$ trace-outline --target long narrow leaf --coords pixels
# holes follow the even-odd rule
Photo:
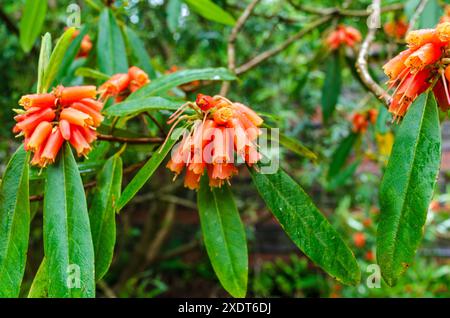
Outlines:
[[[28,164],[29,156],[21,145],[12,157],[6,169],[0,189],[0,297],[18,297],[25,268],[29,237],[30,223],[30,208],[29,197]]]
[[[247,287],[248,267],[248,256],[245,230],[231,192],[229,186],[225,185],[220,188],[210,188],[207,175],[205,174],[201,181],[201,183],[197,198],[202,231],[206,249],[215,272],[224,288],[234,297],[245,297]]]
[[[441,153],[441,137],[438,112],[436,102],[432,93],[421,94],[410,107],[398,130],[392,152],[382,182],[380,190],[380,199],[381,213],[377,236],[377,260],[381,268],[383,278],[390,285],[394,285],[398,279],[406,270],[412,262],[423,235],[423,229],[426,219],[428,208],[433,192],[440,165]]]
[[[66,142],[56,163],[48,167],[44,198],[44,250],[49,281],[48,292],[49,297],[95,297],[94,252],[84,189],[80,175],[70,147]]]

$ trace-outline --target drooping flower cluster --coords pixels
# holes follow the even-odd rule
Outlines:
[[[350,47],[354,47],[355,44],[360,42],[362,38],[360,32],[352,26],[339,25],[339,26],[329,34],[326,40],[326,44],[333,50],[337,49],[342,45]]]
[[[250,166],[258,162],[261,158],[256,141],[261,132],[259,128],[264,121],[252,109],[240,103],[234,103],[221,96],[208,96],[199,94],[195,103],[187,103],[171,116],[169,123],[174,123],[172,129],[182,120],[186,119],[193,123],[190,130],[184,134],[182,141],[173,149],[171,159],[166,166],[178,176],[186,167],[186,173],[183,185],[191,189],[197,189],[201,178],[206,169],[211,187],[220,187],[238,172],[236,163],[240,161],[246,163]],[[181,115],[188,106],[197,112],[193,115]]]
[[[353,132],[358,133],[364,133],[368,130],[369,123],[374,124],[375,124],[376,120],[377,120],[378,112],[376,109],[371,109],[363,113],[359,112],[358,112],[353,115],[352,122],[353,127],[352,128]]]
[[[440,23],[435,29],[422,29],[409,32],[406,36],[406,41],[409,48],[401,52],[383,66],[384,72],[389,78],[389,89],[395,88],[389,110],[395,118],[403,117],[411,104],[417,97],[435,83],[433,90],[438,103],[442,110],[446,110],[450,108],[450,98],[448,90],[448,81],[450,78],[450,70],[445,62],[444,58],[447,57],[447,50],[450,43],[450,22]]]
[[[25,137],[24,144],[25,150],[34,152],[31,164],[43,167],[54,162],[65,139],[75,148],[78,155],[86,156],[91,149],[91,144],[96,138],[96,129],[104,119],[100,112],[104,104],[96,100],[96,86],[82,86],[68,87],[58,86],[50,93],[23,95],[19,103],[25,110],[15,110],[19,113],[14,118],[17,122],[13,129],[13,132]]]
[[[408,25],[403,18],[396,20],[390,21],[384,24],[384,30],[387,35],[398,40],[403,39],[408,29]]]
[[[100,86],[99,91],[102,101],[110,97],[115,97],[116,102],[120,102],[128,96],[143,86],[150,82],[150,80],[146,72],[135,66],[129,67],[128,73],[120,73],[113,75],[110,79]]]

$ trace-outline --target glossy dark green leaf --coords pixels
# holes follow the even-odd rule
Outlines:
[[[357,284],[360,279],[361,273],[355,258],[352,252],[348,247],[339,234],[315,205],[311,199],[297,183],[283,171],[281,170],[274,174],[264,174],[256,172],[254,169],[250,169],[253,181],[258,191],[265,202],[292,241],[314,262],[332,276],[344,284]]]
[[[332,155],[329,169],[328,174],[328,178],[332,178],[338,174],[345,163],[350,154],[353,147],[359,136],[360,135],[352,132],[345,138],[344,138]]]
[[[48,289],[49,279],[48,275],[47,266],[44,258],[42,261],[34,278],[28,294],[28,298],[47,298],[48,296]]]
[[[120,196],[122,180],[122,161],[119,155],[115,155],[107,160],[97,178],[97,186],[92,201],[89,214],[95,257],[95,273],[97,281],[101,279],[107,272],[111,263],[113,255],[116,238],[116,226],[115,219],[116,203]]]
[[[247,288],[248,270],[248,256],[245,230],[238,211],[231,191],[228,185],[225,185],[220,188],[210,188],[208,176],[205,174],[202,178],[197,198],[202,231],[206,249],[213,268],[223,287],[234,297],[245,297]]]
[[[227,25],[234,25],[236,22],[232,15],[227,12],[219,6],[210,0],[184,0],[188,5],[190,9],[206,19],[212,21]]]
[[[131,49],[132,57],[134,60],[134,65],[139,67],[143,69],[149,76],[152,79],[156,78],[156,74],[154,69],[151,63],[151,59],[146,49],[144,44],[134,30],[130,28],[126,27],[126,35],[129,49]]]
[[[377,236],[377,260],[381,268],[382,276],[389,285],[394,285],[398,279],[410,265],[423,236],[423,229],[426,219],[428,208],[433,192],[440,165],[441,153],[441,136],[437,105],[432,93],[425,93],[418,97],[408,110],[397,132],[393,148],[382,182],[380,190],[380,208],[381,213]]]
[[[160,97],[147,97],[147,98],[127,100],[125,101],[111,106],[104,111],[105,114],[113,116],[125,116],[136,115],[140,113],[148,111],[161,110],[166,110],[175,111],[184,103],[176,102]]]
[[[145,86],[131,95],[128,100],[152,96],[163,93],[180,85],[188,83],[197,80],[231,81],[236,79],[235,75],[225,68],[208,68],[202,69],[184,70],[162,76],[154,80],[149,84]]]
[[[57,42],[54,49],[52,53],[46,69],[44,73],[42,88],[42,92],[47,92],[49,89],[60,69],[62,62],[67,51],[72,41],[73,35],[75,31],[75,28],[68,28],[63,34]]]
[[[29,52],[33,46],[42,29],[44,23],[47,10],[47,0],[26,0],[22,16],[19,27],[20,39],[20,43],[22,47],[25,52]]]
[[[94,252],[84,189],[78,169],[69,144],[65,143],[55,164],[48,166],[44,198],[44,226],[43,230],[44,238],[44,250],[46,261],[49,281],[48,292],[49,297],[95,297]]]
[[[122,33],[111,10],[106,7],[102,12],[99,19],[98,28],[97,51],[98,65],[100,71],[108,75],[112,75],[118,73],[128,73],[128,64],[126,50]]]
[[[338,101],[341,90],[342,83],[341,74],[341,66],[339,52],[333,53],[326,62],[326,66],[325,79],[322,91],[322,110],[324,121],[327,122],[331,117],[334,112],[336,105]]]
[[[167,14],[166,19],[169,29],[172,33],[176,33],[179,24],[179,20],[181,15],[182,1],[180,0],[169,0],[167,6]]]
[[[108,80],[111,77],[99,71],[86,67],[80,67],[75,71],[75,75],[78,76],[89,78],[96,79],[104,81]]]
[[[52,48],[51,37],[50,33],[47,32],[42,38],[39,58],[38,67],[38,76],[37,89],[37,93],[44,93],[43,88],[43,83],[45,72],[48,66],[50,59]]]
[[[163,147],[158,149],[147,162],[138,172],[126,187],[123,191],[121,196],[117,205],[117,210],[121,210],[137,193],[144,185],[153,174],[160,165],[184,131],[185,130],[180,128],[175,130],[169,138]]]
[[[3,178],[0,189],[0,297],[18,297],[26,263],[29,237],[30,223],[30,208],[29,197],[28,164],[29,156],[21,145],[12,157],[7,166]]]

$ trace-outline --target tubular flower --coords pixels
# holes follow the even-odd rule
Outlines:
[[[399,20],[387,22],[384,26],[384,30],[387,35],[398,40],[403,39],[408,29],[408,25],[405,21],[404,19],[399,19]]]
[[[238,173],[236,162],[239,161],[251,166],[258,162],[261,158],[256,141],[257,136],[261,133],[259,128],[264,122],[256,113],[247,106],[239,103],[234,103],[221,96],[210,96],[199,94],[195,103],[188,102],[184,105],[171,116],[168,123],[174,123],[171,130],[173,130],[181,120],[186,119],[192,124],[190,129],[183,137],[181,141],[172,151],[172,157],[166,166],[177,176],[186,168],[186,173],[184,182],[185,186],[191,189],[197,189],[202,175],[206,172],[209,178],[209,186],[214,187],[219,187],[230,180],[232,176]],[[181,115],[188,106],[197,112],[193,115]]]
[[[128,73],[119,73],[114,75],[108,80],[100,86],[99,91],[102,101],[110,97],[115,97],[116,102],[120,102],[128,96],[143,86],[150,82],[148,75],[142,70],[135,66],[129,67]]]
[[[75,149],[78,155],[86,156],[91,148],[90,144],[96,139],[96,128],[103,122],[103,117],[100,113],[103,107],[102,103],[94,99],[97,94],[95,86],[83,86],[69,87],[57,86],[51,94],[38,94],[26,95],[21,98],[19,103],[25,110],[18,110],[19,114],[14,117],[17,123],[13,128],[13,132],[25,137],[24,144],[25,150],[34,152],[31,164],[43,167],[53,163],[64,141],[67,140]]]
[[[375,109],[369,109],[369,110],[363,113],[355,113],[352,118],[352,131],[356,133],[364,133],[367,131],[369,124],[375,124],[378,115],[378,111]]]
[[[437,25],[435,29],[424,29],[411,31],[406,36],[406,41],[409,47],[408,49],[403,51],[386,63],[383,67],[385,73],[389,79],[388,81],[389,89],[394,89],[389,111],[393,114],[395,120],[404,116],[412,102],[421,94],[432,86],[433,91],[439,106],[444,112],[450,108],[450,95],[448,89],[448,83],[450,76],[450,70],[448,66],[448,50],[450,43],[450,22],[444,22]]]
[[[340,25],[329,34],[326,40],[326,44],[333,50],[338,49],[341,45],[345,45],[353,48],[356,43],[361,42],[361,35],[359,31],[351,26]]]

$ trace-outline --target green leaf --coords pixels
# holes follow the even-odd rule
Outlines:
[[[135,115],[144,112],[148,111],[161,110],[167,110],[174,111],[178,109],[182,103],[173,101],[160,97],[147,97],[147,98],[127,100],[125,101],[111,106],[104,111],[105,114],[113,116],[124,116]]]
[[[353,176],[361,162],[361,160],[358,160],[350,164],[334,176],[332,178],[327,185],[327,190],[329,191],[333,191],[345,184],[347,180],[351,178]]]
[[[225,185],[219,188],[210,188],[208,176],[205,174],[202,178],[197,198],[201,226],[206,249],[214,270],[224,288],[234,297],[245,297],[247,288],[248,270],[248,256],[245,229],[243,225],[229,186]]]
[[[42,88],[42,92],[47,92],[54,80],[59,70],[65,55],[72,41],[72,38],[76,28],[68,28],[63,34],[57,42],[53,51],[51,55],[50,60],[46,69],[44,73]]]
[[[132,56],[134,59],[134,65],[135,65],[141,68],[148,74],[151,79],[153,79],[157,77],[156,73],[151,63],[151,59],[147,52],[144,44],[136,33],[130,28],[126,26],[125,32],[128,44],[131,49]]]
[[[108,270],[112,260],[116,238],[115,210],[117,201],[120,196],[122,180],[122,161],[119,155],[115,155],[107,160],[99,174],[97,180],[97,186],[93,198],[89,213],[95,257],[95,269],[96,281],[100,280]]]
[[[95,297],[94,251],[83,184],[74,158],[70,146],[66,143],[56,163],[47,168],[47,176],[44,197],[44,226],[43,230],[44,238],[44,250],[46,261],[49,281],[48,292],[49,297],[65,298],[70,297]]]
[[[212,1],[210,0],[184,0],[191,10],[195,12],[206,19],[223,24],[228,25],[235,25],[236,21],[233,16],[224,10]]]
[[[311,199],[297,183],[283,171],[281,170],[274,174],[262,174],[250,169],[253,181],[258,191],[268,207],[272,212],[287,234],[292,240],[309,258],[333,277],[345,284],[357,284],[360,279],[361,273],[355,258],[352,252],[337,232],[314,204]]]
[[[342,85],[340,59],[339,52],[334,52],[328,61],[326,68],[325,79],[322,92],[322,109],[324,121],[327,122],[331,117],[334,112],[336,105],[338,101],[341,90]]]
[[[149,84],[143,87],[131,95],[128,100],[152,96],[165,92],[178,86],[197,80],[204,80],[227,81],[235,80],[237,78],[230,71],[224,68],[206,68],[204,69],[183,70],[174,73],[162,76],[154,80]]]
[[[173,34],[177,31],[179,23],[179,21],[181,13],[182,4],[181,0],[169,0],[168,4],[167,5],[167,15],[166,19],[169,29]]]
[[[48,296],[48,275],[47,266],[45,260],[45,256],[42,261],[34,278],[28,294],[28,298],[47,298]]]
[[[22,16],[19,27],[20,39],[20,43],[22,48],[25,52],[29,52],[33,46],[37,37],[40,33],[42,29],[44,23],[47,10],[47,0],[26,0]]]
[[[117,206],[118,211],[122,209],[137,193],[144,185],[147,181],[153,174],[160,165],[184,131],[186,130],[182,128],[177,129],[169,136],[167,141],[163,147],[156,151],[143,167],[142,167],[130,182],[123,191],[119,199]]]
[[[403,274],[412,262],[423,235],[423,228],[426,220],[427,212],[440,166],[441,150],[441,138],[438,112],[436,102],[432,93],[425,93],[418,97],[410,107],[398,130],[393,148],[380,188],[380,204],[381,210],[380,221],[377,232],[377,260],[381,268],[382,276],[389,285],[394,285],[399,277]]]
[[[315,153],[305,146],[299,141],[282,133],[279,132],[278,135],[279,140],[278,140],[280,144],[294,153],[300,156],[308,158],[312,160],[317,160],[317,156]],[[264,123],[263,122],[263,127],[268,129],[269,131],[267,135],[269,139],[273,136],[272,135],[269,130],[274,129],[268,125]]]
[[[444,14],[442,8],[437,0],[428,0],[420,16],[419,23],[419,29],[430,28],[434,28],[439,22],[440,17]]]
[[[339,145],[332,155],[329,169],[328,174],[328,178],[330,179],[337,175],[340,171],[349,156],[352,149],[359,136],[357,133],[351,132]]]
[[[50,33],[47,32],[42,38],[38,66],[38,76],[37,89],[37,93],[44,93],[43,88],[43,83],[45,72],[48,66],[50,59],[52,48],[51,37]]]
[[[387,121],[390,116],[390,114],[386,107],[382,107],[379,109],[379,113],[377,117],[375,127],[377,132],[381,134],[384,134],[388,132],[388,130]]]
[[[111,77],[99,71],[86,67],[80,67],[75,71],[75,75],[78,76],[84,77],[101,80],[104,81],[108,80]]]
[[[68,75],[71,68],[71,66],[75,59],[80,49],[80,46],[82,41],[88,30],[85,26],[79,33],[77,37],[72,41],[67,50],[61,63],[61,65],[56,76],[55,81],[58,81],[58,84],[61,83],[64,78]]]
[[[0,297],[18,297],[26,263],[30,225],[30,208],[29,197],[28,164],[29,156],[21,145],[12,157],[7,166],[0,189]]]
[[[123,36],[115,18],[111,10],[106,7],[102,12],[99,19],[98,28],[97,50],[98,64],[100,71],[108,75],[112,75],[118,73],[128,73],[128,65],[126,51]]]

